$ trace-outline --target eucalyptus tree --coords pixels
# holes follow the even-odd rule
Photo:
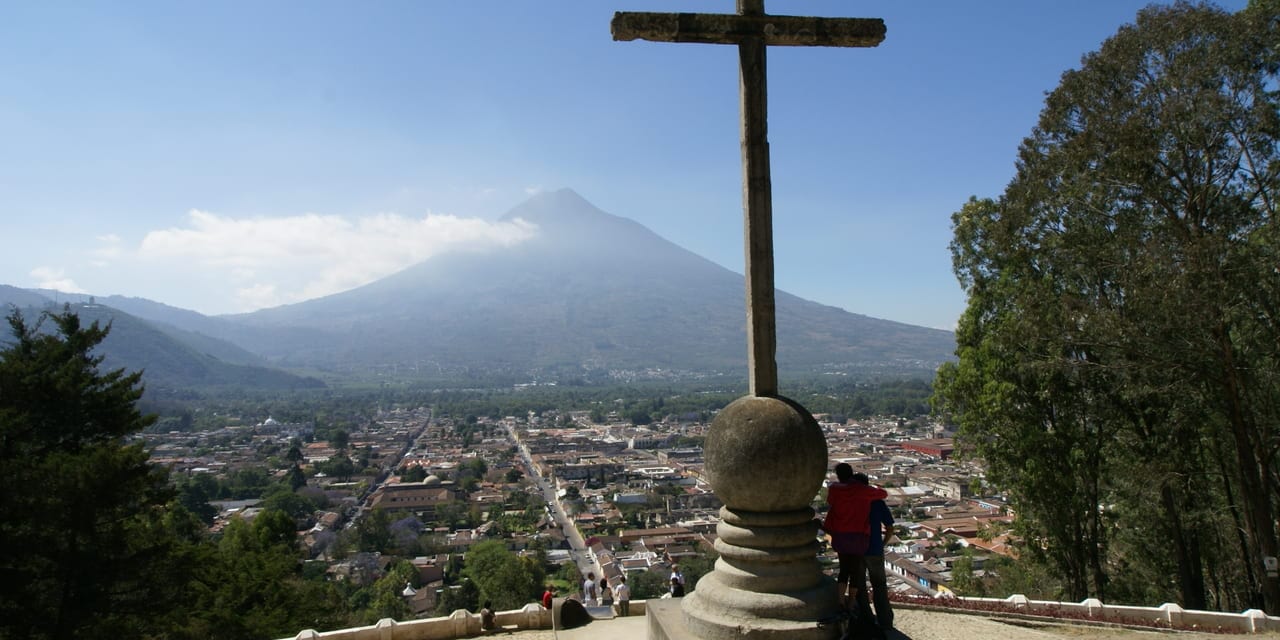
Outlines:
[[[1132,545],[1137,530],[1165,543],[1145,551],[1175,570],[1174,588],[1185,606],[1204,607],[1208,590],[1219,603],[1261,597],[1269,614],[1280,613],[1280,582],[1263,570],[1263,557],[1276,556],[1280,431],[1280,276],[1275,204],[1280,178],[1280,109],[1277,105],[1280,2],[1264,0],[1234,15],[1201,3],[1149,7],[1064,77],[1049,97],[1036,127],[1020,148],[1016,176],[998,200],[972,200],[955,215],[954,268],[970,299],[957,331],[959,362],[942,370],[936,400],[961,423],[963,437],[989,460],[993,480],[1010,488],[1028,533],[1040,540],[1071,596],[1105,595],[1110,575],[1145,561]],[[1217,551],[1223,544],[1238,551],[1229,562]]]

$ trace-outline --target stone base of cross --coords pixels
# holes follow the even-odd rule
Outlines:
[[[820,627],[815,623],[837,613],[836,582],[823,574],[817,560],[819,549],[814,509],[810,506],[826,473],[827,448],[824,434],[811,414],[795,402],[777,397],[746,396],[731,403],[715,418],[706,437],[704,472],[717,495],[723,501],[715,546],[720,555],[713,571],[702,578],[683,604],[686,625],[698,638],[731,640],[775,638],[814,640],[831,638],[835,627]]]
[[[723,502],[716,546],[721,558],[682,604],[685,626],[699,638],[723,640],[789,639],[814,640],[834,638],[836,627],[819,627],[817,621],[831,617],[837,610],[835,582],[823,575],[817,562],[817,529],[811,504],[826,473],[827,451],[824,435],[811,414],[798,404],[779,396],[777,383],[771,189],[767,132],[766,49],[767,45],[873,47],[882,41],[886,31],[882,20],[772,16],[764,13],[763,0],[737,0],[737,14],[649,13],[617,13],[611,26],[614,39],[739,45],[743,165],[748,353],[750,394],[727,406],[712,423],[705,445],[705,472],[713,489]]]

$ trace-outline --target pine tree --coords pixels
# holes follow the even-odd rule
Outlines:
[[[60,314],[45,314],[32,326],[15,310],[8,317],[14,340],[0,355],[0,476],[7,485],[0,493],[0,637],[43,638],[138,637],[161,621],[154,613],[179,595],[184,578],[175,550],[181,543],[175,532],[184,522],[162,507],[173,497],[164,470],[151,466],[141,443],[130,443],[127,438],[153,423],[155,417],[142,415],[135,406],[142,393],[139,373],[99,372],[100,357],[93,353],[109,330],[94,324],[83,328],[77,316],[64,309]]]

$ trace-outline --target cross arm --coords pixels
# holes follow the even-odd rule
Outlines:
[[[739,44],[747,37],[763,37],[765,45],[799,46],[875,47],[884,40],[886,32],[884,20],[876,18],[830,18],[763,15],[633,12],[616,12],[611,24],[613,40],[626,41],[638,39],[659,42],[681,42],[723,44]]]

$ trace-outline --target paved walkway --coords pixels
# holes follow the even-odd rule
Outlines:
[[[905,609],[895,612],[896,629],[888,633],[889,640],[1160,640],[1223,640],[1228,637],[1238,637],[1253,640],[1280,640],[1280,634],[1275,633],[1228,636],[1216,634],[1123,629],[992,617],[980,615]],[[596,620],[576,629],[554,631],[548,630],[519,632],[499,636],[516,640],[647,640],[647,625],[644,616]]]

